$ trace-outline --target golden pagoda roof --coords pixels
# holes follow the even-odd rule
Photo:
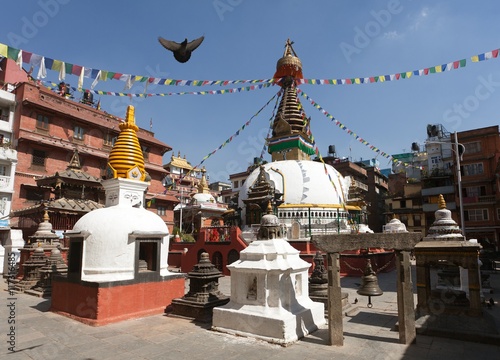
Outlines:
[[[193,167],[186,159],[181,157],[179,152],[177,157],[176,157],[172,154],[170,163],[167,165],[173,166],[184,169],[192,170],[194,168]]]
[[[145,164],[143,154],[137,135],[138,127],[135,123],[134,108],[131,104],[127,109],[126,117],[125,121],[119,124],[120,132],[116,141],[110,153],[108,163],[108,177],[117,178],[123,178],[144,181],[146,177]]]

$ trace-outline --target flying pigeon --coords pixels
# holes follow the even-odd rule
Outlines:
[[[161,37],[158,38],[160,44],[168,50],[172,51],[175,59],[179,62],[184,63],[188,61],[191,57],[191,53],[203,42],[205,36],[201,36],[201,37],[190,42],[188,42],[187,37],[182,43],[178,43],[173,41],[167,40]]]

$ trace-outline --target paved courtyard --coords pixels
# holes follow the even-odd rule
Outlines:
[[[500,359],[500,346],[436,337],[425,336],[418,334],[416,344],[408,345],[399,344],[398,332],[393,330],[397,321],[396,284],[396,272],[378,274],[380,288],[385,292],[382,296],[372,298],[373,308],[366,308],[367,298],[356,294],[360,278],[347,277],[342,279],[343,291],[348,292],[351,308],[343,319],[344,347],[328,346],[328,326],[324,326],[312,334],[287,347],[267,343],[249,338],[237,337],[212,331],[209,324],[197,324],[188,320],[161,315],[152,316],[99,327],[91,327],[70,319],[50,312],[50,300],[17,293],[15,297],[15,353],[9,353],[9,323],[10,310],[6,282],[2,281],[3,303],[0,312],[3,323],[1,335],[0,359],[69,359],[73,360],[150,359],[329,359],[335,358],[348,360],[355,359],[365,360],[388,359],[470,359],[475,358]],[[500,328],[500,273],[490,275],[493,293],[485,295],[496,300],[496,305],[486,311],[496,318],[498,328]],[[229,295],[229,277],[220,279],[220,290]]]

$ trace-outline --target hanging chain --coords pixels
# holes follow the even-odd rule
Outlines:
[[[395,257],[395,253],[393,253],[393,256],[388,260],[386,264],[385,264],[381,267],[376,269],[375,273],[378,273],[382,271],[388,267],[392,262]],[[356,268],[350,265],[345,259],[341,259],[346,266],[351,270],[357,271],[364,272],[364,270],[360,268]]]
[[[343,263],[351,270],[364,272],[363,271],[361,268],[355,268],[348,263],[345,259],[342,259]]]
[[[390,258],[386,264],[376,270],[376,273],[378,273],[382,271],[390,265],[395,257],[395,252],[394,252],[392,257]]]

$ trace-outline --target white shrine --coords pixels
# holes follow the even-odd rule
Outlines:
[[[299,257],[299,251],[292,247],[283,237],[278,219],[275,215],[270,214],[270,207],[267,215],[263,215],[257,239],[239,254],[241,259],[227,266],[231,273],[231,295],[230,302],[223,306],[214,308],[213,315],[212,329],[218,331],[236,335],[252,337],[286,346],[312,332],[325,323],[323,303],[314,302],[309,298],[308,289],[308,269],[311,265]]]

